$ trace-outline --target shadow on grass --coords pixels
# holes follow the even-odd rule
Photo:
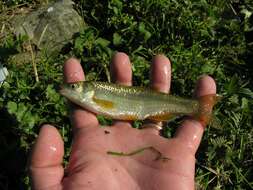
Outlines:
[[[16,120],[8,113],[6,109],[0,107],[0,149],[1,147],[0,156],[0,189],[8,190],[9,189],[21,189],[19,190],[26,189],[22,180],[26,173],[27,153],[24,149],[20,148],[22,146],[20,140],[20,135],[16,129],[18,124]]]

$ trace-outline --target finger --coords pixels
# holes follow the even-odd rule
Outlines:
[[[150,75],[151,83],[151,87],[155,90],[159,91],[160,92],[168,93],[170,89],[171,79],[171,64],[169,60],[166,56],[162,55],[156,55],[153,60],[152,62],[151,69],[151,77]]]
[[[125,53],[119,52],[113,56],[111,65],[110,66],[110,70],[112,81],[115,83],[127,86],[131,86],[132,84],[132,75],[131,64],[129,58]],[[114,121],[114,125],[123,125],[127,124],[130,126],[131,126],[130,122],[122,121]]]
[[[170,89],[171,77],[171,65],[169,60],[166,56],[162,55],[156,55],[152,61],[150,78],[151,82],[151,87],[155,90],[161,92],[168,93]],[[151,132],[151,133],[158,134],[160,133],[158,129],[159,129],[159,125],[162,125],[160,121],[160,123],[156,123],[153,121],[145,121],[145,123],[142,127],[142,128]]]
[[[62,164],[64,152],[64,147],[62,139],[56,128],[52,126],[48,125],[44,125],[41,129],[38,137],[32,151],[31,158],[29,165],[30,172],[32,183],[33,189],[60,189],[62,179],[64,174],[64,170]]]
[[[75,133],[81,129],[87,129],[91,127],[98,126],[98,121],[95,115],[92,113],[88,111],[83,109],[78,106],[72,104],[72,106],[70,116],[73,127],[74,133]],[[65,62],[64,67],[64,79],[65,83],[71,83],[85,80],[85,76],[81,65],[77,59],[71,58]]]
[[[203,135],[204,129],[203,123],[193,118],[189,118],[184,120],[182,124],[178,129],[176,132],[175,137],[178,139],[188,147],[189,147],[189,151],[190,149],[194,155],[195,154],[199,146],[201,139]],[[196,86],[195,93],[194,93],[196,97],[201,97],[210,94],[216,94],[216,86],[215,82],[211,77],[207,76],[202,76],[198,81]]]
[[[111,65],[110,66],[110,70],[112,81],[115,83],[123,85],[130,86],[132,85],[132,75],[131,64],[129,58],[126,54],[121,52],[118,52],[113,56]]]

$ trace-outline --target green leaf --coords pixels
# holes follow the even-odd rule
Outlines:
[[[146,32],[145,25],[146,24],[142,22],[140,23],[138,28],[139,32],[144,33]]]
[[[146,41],[153,35],[148,31],[146,31],[144,34],[144,40]]]
[[[14,102],[11,101],[7,103],[7,108],[9,113],[11,114],[15,114],[17,111],[17,104]]]
[[[139,25],[138,29],[140,33],[144,35],[144,40],[147,41],[152,35],[146,28],[145,23],[141,22]]]
[[[248,88],[241,88],[238,93],[246,96],[247,97],[251,99],[253,99],[253,92]]]
[[[113,34],[113,44],[116,46],[120,45],[122,41],[122,39],[120,35],[116,32]]]
[[[60,98],[59,92],[58,94],[53,87],[53,85],[48,85],[46,89],[46,96],[48,100],[54,102],[58,102]]]
[[[96,39],[95,43],[102,46],[103,47],[107,47],[110,43],[111,42],[103,38],[99,37],[100,38]]]
[[[244,98],[242,98],[241,102],[242,100],[241,107],[243,109],[248,109],[249,105],[248,107],[248,101],[249,103],[248,99]]]
[[[17,118],[17,120],[21,122],[26,122],[22,120],[24,119],[23,118],[26,113],[28,109],[28,107],[23,103],[19,103],[18,105],[18,109],[16,114],[15,114]]]

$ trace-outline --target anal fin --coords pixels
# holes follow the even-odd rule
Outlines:
[[[138,117],[135,115],[123,115],[125,116],[120,116],[120,120],[133,121],[138,120]]]
[[[167,113],[160,113],[162,114],[152,115],[147,117],[147,119],[155,121],[167,121],[172,119],[176,117],[177,116],[178,116],[177,114]]]

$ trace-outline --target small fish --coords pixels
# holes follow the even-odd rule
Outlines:
[[[59,92],[72,102],[94,113],[103,115],[114,119],[125,120],[143,120],[148,119],[158,121],[166,121],[182,115],[189,115],[194,117],[204,124],[207,124],[212,114],[212,108],[219,98],[216,94],[207,95],[199,98],[200,99],[187,99],[155,91],[149,88],[124,86],[111,83],[87,81],[80,82],[69,84],[64,84]]]

